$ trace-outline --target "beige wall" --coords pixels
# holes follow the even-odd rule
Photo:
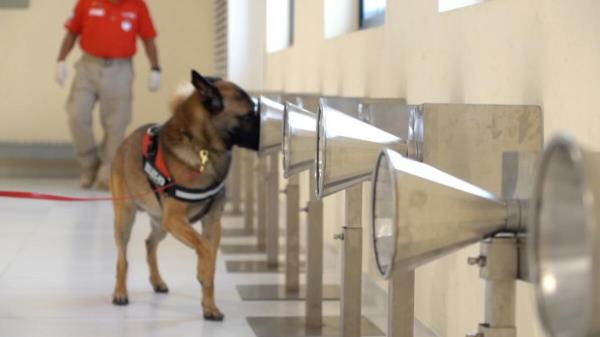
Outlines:
[[[227,78],[247,90],[261,90],[264,85],[264,64],[266,49],[266,0],[229,0],[228,7],[228,71]]]
[[[544,113],[544,134],[546,139],[559,130],[571,132],[584,144],[598,150],[600,146],[600,116],[596,106],[600,85],[600,19],[600,2],[593,0],[568,1],[556,0],[492,0],[479,5],[440,14],[435,0],[388,0],[386,23],[383,27],[350,33],[331,39],[323,39],[324,0],[296,0],[295,45],[288,49],[267,56],[266,89],[294,92],[319,92],[330,95],[386,97],[402,97],[414,104],[429,102],[497,104],[532,104],[542,106]],[[458,337],[474,331],[483,317],[483,285],[475,268],[467,269],[463,260],[469,253],[474,254],[479,250],[474,246],[451,257],[442,265],[451,268],[447,273],[451,279],[418,286],[417,316],[442,336]],[[520,283],[518,289],[518,334],[522,337],[543,336],[535,315],[530,285]],[[339,229],[342,210],[342,197],[337,195],[326,199],[326,238]],[[368,240],[364,262],[372,269]],[[447,287],[443,296],[432,298],[427,294],[440,293],[439,287]]]
[[[64,31],[62,25],[72,10],[76,0],[45,0],[32,2],[29,10],[0,10],[0,141],[68,141],[70,137],[66,125],[64,105],[69,88],[61,88],[54,82],[55,60]],[[188,81],[190,69],[195,68],[201,72],[211,73],[213,69],[213,17],[212,0],[179,0],[175,2],[160,0],[145,0],[149,6],[159,33],[157,40],[163,69],[163,85],[159,92],[150,94],[146,88],[149,71],[149,64],[141,48],[135,60],[136,77],[135,86],[134,117],[131,128],[150,121],[160,122],[168,117],[168,101],[176,85],[183,81]],[[73,64],[79,56],[79,47],[67,58],[70,65],[70,81],[74,74]]]

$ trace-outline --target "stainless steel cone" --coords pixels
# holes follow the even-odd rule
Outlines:
[[[379,154],[376,167],[373,173],[372,196],[372,228],[375,257],[379,272],[386,278],[390,277],[393,269],[409,270],[462,247],[480,240],[504,229],[508,218],[508,206],[491,193],[427,165],[404,157],[395,151],[386,149]]]
[[[567,136],[558,136],[551,141],[544,152],[537,175],[531,204],[529,254],[532,277],[536,290],[538,309],[542,323],[548,335],[555,337],[585,337],[600,336],[600,208],[598,202],[600,198],[600,155],[580,148]]]
[[[320,198],[342,190],[370,178],[372,170],[372,164],[376,159],[381,149],[385,147],[393,148],[403,153],[407,152],[406,142],[394,135],[384,131],[372,125],[350,116],[321,102],[317,116],[317,144],[315,165],[316,179],[316,195]]]
[[[280,150],[283,137],[282,135],[283,129],[283,117],[284,105],[262,95],[259,99],[260,115],[260,138],[258,155],[263,156]]]
[[[316,142],[316,135],[317,121],[315,113],[288,102],[285,106],[283,128],[283,162],[284,174],[286,178],[296,174],[304,170],[309,169],[314,165]]]

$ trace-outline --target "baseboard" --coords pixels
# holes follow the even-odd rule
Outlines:
[[[78,176],[78,166],[74,155],[74,151],[72,145],[68,143],[20,142],[0,142],[0,177],[63,177],[74,177]]]

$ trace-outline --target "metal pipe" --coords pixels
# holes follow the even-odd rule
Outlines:
[[[245,160],[244,171],[244,225],[245,229],[248,233],[252,233],[254,230],[255,204],[255,181],[254,177],[255,167],[255,154],[249,151],[245,151],[244,162]]]
[[[267,190],[266,187],[267,174],[266,169],[267,167],[266,158],[259,158],[258,163],[256,167],[257,187],[258,200],[257,207],[257,245],[260,251],[266,249],[267,218],[266,199]]]
[[[288,183],[286,189],[286,215],[287,219],[286,224],[286,253],[285,276],[285,284],[287,292],[298,292],[300,287],[300,265],[299,254],[300,256],[299,213],[299,201],[300,197],[299,186],[299,176],[293,176],[288,179]]]
[[[278,260],[279,250],[279,169],[278,152],[274,152],[269,155],[269,164],[268,175],[266,179],[267,190],[266,201],[266,218],[267,226],[266,241],[267,261],[268,267],[277,267],[279,262]]]
[[[242,161],[242,151],[238,148],[234,148],[232,152],[232,164],[230,176],[230,187],[228,195],[230,195],[231,207],[232,205],[231,213],[234,215],[241,215],[241,183]]]
[[[313,192],[315,181],[314,172],[310,169],[309,187],[310,199],[308,205],[307,245],[306,299],[305,313],[306,319],[306,326],[310,328],[318,328],[322,326],[323,277],[323,208],[322,201],[317,199]]]
[[[388,284],[388,337],[414,337],[414,328],[415,282],[415,272],[412,270],[404,272],[399,271],[393,274]]]
[[[477,335],[481,335],[485,337],[516,337],[516,283],[518,271],[518,246],[516,237],[496,237],[485,240],[481,244],[481,254],[478,258],[469,258],[469,264],[475,264],[480,266],[480,277],[485,280],[485,322],[480,324]]]
[[[345,197],[346,224],[343,228],[342,234],[336,237],[342,240],[342,273],[340,310],[341,314],[340,321],[340,331],[342,337],[358,337],[361,333],[361,321],[362,283],[362,197],[363,188],[362,184],[358,184],[347,189]]]

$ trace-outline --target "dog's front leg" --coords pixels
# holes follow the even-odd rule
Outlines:
[[[202,287],[203,295],[202,304],[204,312],[204,318],[208,320],[214,320],[218,321],[222,320],[224,316],[215,304],[214,295],[214,278],[215,270],[213,250],[209,241],[197,232],[189,223],[187,217],[187,205],[175,200],[168,200],[165,204],[162,224],[163,228],[173,235],[177,239],[196,251],[198,259],[197,268],[197,278]]]
[[[205,224],[203,221],[203,235],[205,235],[210,242],[211,247],[213,254],[213,263],[216,268],[216,261],[218,253],[218,249],[220,244],[222,233],[221,221],[218,221],[214,223]]]

